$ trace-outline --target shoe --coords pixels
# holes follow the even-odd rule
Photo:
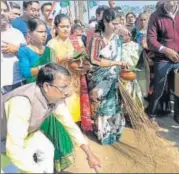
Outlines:
[[[151,115],[148,108],[146,108],[145,111],[150,120],[155,121],[156,119],[156,115],[152,114]]]

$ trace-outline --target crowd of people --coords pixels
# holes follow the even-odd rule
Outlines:
[[[96,17],[90,20],[88,27],[77,19],[73,20],[66,14],[59,14],[53,19],[49,17],[52,7],[52,2],[46,2],[41,5],[38,1],[23,1],[23,12],[18,4],[1,0],[1,79],[2,115],[1,132],[6,143],[6,154],[14,165],[22,172],[35,173],[48,173],[59,172],[70,166],[74,161],[74,148],[78,145],[86,154],[90,168],[96,168],[101,166],[99,159],[91,150],[81,131],[93,131],[101,145],[109,145],[119,141],[125,127],[128,123],[125,109],[118,84],[120,80],[135,102],[142,107],[152,122],[159,115],[163,115],[174,110],[174,120],[179,123],[179,113],[171,106],[175,102],[175,108],[179,108],[179,103],[175,101],[171,94],[174,89],[174,81],[174,72],[179,70],[179,6],[178,1],[159,1],[154,12],[145,11],[138,15],[131,12],[125,14],[121,12],[119,7],[111,6],[99,6],[96,10]],[[121,72],[129,69],[136,69],[137,78],[128,81],[120,77]]]

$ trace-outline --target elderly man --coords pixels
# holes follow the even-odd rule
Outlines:
[[[54,148],[51,142],[39,129],[44,120],[53,112],[56,118],[64,127],[74,142],[81,147],[86,154],[89,165],[92,168],[100,166],[98,159],[92,152],[86,142],[80,130],[77,125],[73,122],[70,114],[66,106],[65,102],[65,98],[70,95],[70,90],[71,76],[68,70],[61,66],[51,63],[50,63],[40,69],[39,73],[37,77],[37,82],[26,85],[17,89],[3,97],[4,101],[4,105],[5,113],[7,121],[7,130],[6,153],[10,159],[19,169],[25,173],[53,173],[54,167]],[[36,158],[34,161],[34,154]]]
[[[149,114],[150,118],[155,118],[156,114],[157,114],[156,109],[159,101],[163,93],[168,74],[175,69],[179,68],[179,12],[178,1],[173,1],[169,0],[162,3],[161,3],[157,6],[157,10],[151,15],[149,22],[147,36],[147,41],[149,49],[153,51],[154,55],[153,62],[154,60],[154,90],[150,101],[149,106],[147,109],[147,113]]]
[[[26,37],[28,32],[27,21],[28,19],[33,18],[40,18],[40,5],[39,1],[23,1],[23,13],[22,17],[16,18],[16,19],[12,21],[12,26],[17,29],[21,31],[23,33],[24,37]]]

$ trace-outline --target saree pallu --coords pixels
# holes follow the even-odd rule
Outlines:
[[[98,139],[102,145],[111,144],[116,143],[114,142],[119,141],[125,126],[125,120],[121,112],[121,99],[120,92],[118,86],[118,79],[120,70],[120,66],[106,67],[101,67],[94,65],[90,72],[87,75],[89,93],[90,97],[92,116],[94,120],[94,132],[97,136]],[[103,43],[99,43],[102,39],[97,39],[92,41],[91,48],[90,52],[99,53],[98,58],[100,54],[109,55],[108,60],[116,61],[120,58],[118,54],[118,40],[115,36],[109,44],[105,46],[101,49],[94,47],[97,45],[104,45]],[[92,55],[90,58],[93,59]]]
[[[90,80],[88,84],[90,92],[92,115],[93,115],[95,124],[94,125],[94,132],[97,136],[98,140],[100,141],[102,145],[108,144],[112,144],[117,141],[119,141],[123,131],[125,124],[125,120],[122,115],[121,112],[121,98],[118,86],[118,79],[119,71],[120,71],[119,67],[112,67],[110,68],[104,68],[100,69],[94,73]],[[114,72],[115,74],[111,73]]]
[[[52,114],[47,118],[46,118],[40,128],[40,129],[49,139],[53,144],[55,148],[54,162],[55,170],[58,172],[68,167],[74,162],[73,153],[73,145],[70,137],[67,132],[64,128],[62,124],[56,119],[54,114]],[[53,57],[53,53],[51,49],[47,47],[46,47],[44,52],[43,54],[33,66],[34,67],[41,66],[39,65],[44,65],[52,61]],[[32,77],[27,79],[27,83],[33,82],[36,81],[36,77]]]
[[[81,127],[84,132],[91,131],[93,130],[92,126],[91,113],[90,98],[89,100],[88,88],[87,84],[86,77],[87,76],[83,75],[81,77],[81,90],[80,94],[81,92],[80,98],[81,114]]]
[[[137,67],[136,66],[139,61],[140,53],[140,48],[138,44],[132,41],[131,42],[125,43],[122,44],[121,56],[122,58],[121,60],[126,63],[127,63],[131,66]],[[141,88],[139,84],[137,79],[130,81],[122,80],[121,78],[121,81],[123,84],[125,88],[128,92],[134,101],[139,104],[140,107],[144,108],[144,101]],[[145,79],[144,77],[143,81]],[[143,71],[143,73],[142,76],[144,73]],[[141,80],[140,81],[141,83]]]
[[[76,73],[76,78],[74,78],[77,84],[78,79],[79,81],[79,85],[78,84],[74,85],[76,84],[72,85],[77,88],[79,87],[80,89],[80,90],[76,92],[76,99],[75,99],[70,103],[74,103],[71,107],[71,108],[69,107],[70,110],[74,110],[74,107],[76,103],[76,105],[75,110],[78,111],[78,105],[77,107],[78,102],[80,106],[79,112],[80,111],[79,115],[81,116],[79,118],[74,116],[75,121],[81,121],[81,126],[82,130],[86,132],[87,131],[91,131],[92,129],[91,112],[90,108],[90,104],[87,85],[86,78],[86,76],[79,73],[73,72],[72,74],[72,78]],[[85,50],[85,48],[81,39],[81,38],[76,37],[75,35],[71,35],[70,38],[71,41],[74,49],[75,51],[80,52]],[[75,114],[76,116],[79,114]],[[74,102],[75,100],[75,104]],[[77,95],[78,94],[80,95]]]

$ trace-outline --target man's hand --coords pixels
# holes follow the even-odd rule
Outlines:
[[[89,168],[100,168],[101,167],[99,159],[94,155],[91,156],[87,158],[89,166],[91,167]]]
[[[89,166],[91,167],[89,168],[94,168],[95,169],[99,167],[100,169],[101,165],[99,159],[93,154],[89,146],[84,144],[80,146],[82,150],[86,153]]]
[[[2,46],[1,44],[1,49],[2,53],[7,54],[16,54],[18,50],[19,47],[15,45],[9,43],[3,42]]]
[[[166,56],[174,62],[179,62],[179,54],[175,51],[169,48],[164,48],[164,50],[163,51]]]

